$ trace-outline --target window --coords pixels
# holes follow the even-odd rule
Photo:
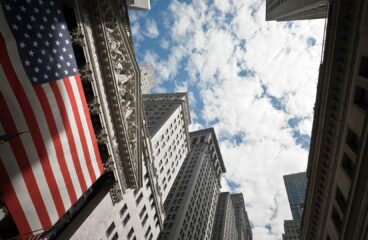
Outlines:
[[[344,155],[342,161],[342,166],[347,175],[351,178],[352,178],[354,171],[354,167],[355,169],[354,162],[349,158],[351,157],[347,156],[344,152]]]
[[[142,218],[142,217],[146,211],[146,206],[144,206],[139,215],[140,218]]]
[[[130,214],[128,213],[126,217],[124,218],[123,222],[123,226],[124,226],[129,222],[130,218]]]
[[[192,144],[196,144],[198,139],[199,138],[194,138],[192,142]]]
[[[363,77],[368,79],[368,57],[364,56],[362,56],[360,60],[359,75]]]
[[[148,217],[148,214],[146,214],[142,222],[142,226],[144,226],[147,221]]]
[[[346,139],[346,143],[350,148],[350,149],[356,153],[358,152],[359,146],[359,139],[357,135],[350,129],[348,129],[348,131]]]
[[[141,201],[143,197],[143,193],[140,193],[140,194],[136,200],[136,203],[138,206]]]
[[[123,207],[120,211],[120,216],[122,217],[125,213],[127,209],[127,205],[125,203]]]
[[[347,203],[345,198],[338,187],[337,186],[335,197],[335,199],[339,206],[342,212],[345,213],[346,209],[346,207]]]
[[[112,240],[118,240],[119,237],[117,232],[116,232],[111,239]]]
[[[133,237],[134,232],[134,228],[132,227],[128,233],[127,236],[128,239],[131,239],[132,235]]]
[[[359,86],[357,86],[355,90],[354,101],[354,103],[364,110],[368,110],[368,90]]]
[[[337,231],[339,232],[343,229],[341,229],[342,225],[342,220],[337,212],[335,208],[334,208],[332,212],[332,213],[331,217]]]
[[[112,233],[115,228],[115,224],[116,223],[112,222],[106,231],[106,237],[109,237]]]
[[[145,233],[145,238],[147,238],[151,231],[151,227],[150,225]]]

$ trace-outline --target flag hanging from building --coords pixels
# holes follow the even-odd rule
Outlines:
[[[60,2],[56,0],[1,0],[0,7],[0,135],[4,136],[15,133],[21,132],[25,133],[0,144],[0,193],[23,238],[38,234],[49,229],[104,172],[98,150],[97,144],[71,44],[67,27],[63,16]]]

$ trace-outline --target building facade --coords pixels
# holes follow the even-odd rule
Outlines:
[[[160,235],[159,239],[167,239],[171,240],[182,239],[211,239],[212,231],[220,186],[221,175],[225,172],[225,168],[219,148],[214,130],[211,128],[190,133],[191,144],[190,151],[187,155],[183,163],[167,198],[164,205],[166,216],[163,230]]]
[[[287,194],[291,211],[293,219],[301,219],[304,206],[305,198],[307,183],[306,173],[305,172],[301,172],[301,173],[292,174],[283,176]]]
[[[235,209],[229,192],[223,192],[219,194],[216,210],[216,213],[212,231],[212,240],[236,240],[240,239],[238,235],[235,213]]]
[[[342,0],[336,0],[330,6],[325,41],[323,62],[321,63],[318,83],[313,126],[307,173],[308,177],[308,184],[306,202],[303,216],[301,234],[301,239],[351,239],[362,240],[367,238],[368,230],[368,202],[367,177],[368,173],[367,150],[367,135],[368,57],[368,2],[361,0],[354,1]]]
[[[149,94],[152,88],[155,86],[156,82],[154,71],[153,67],[149,65],[140,65],[141,79],[141,88],[142,94]]]
[[[247,213],[245,209],[245,205],[243,195],[240,193],[235,194],[231,194],[227,192],[222,192],[219,196],[217,206],[215,218],[212,231],[212,240],[252,240],[252,232]]]
[[[303,20],[323,18],[326,18],[327,14],[328,0],[297,0],[299,1],[293,0],[266,0],[266,21],[274,20],[281,21]]]
[[[150,133],[153,150],[154,168],[156,169],[159,192],[162,197],[163,202],[165,202],[167,196],[185,158],[189,150],[189,132],[188,127],[190,123],[190,118],[187,94],[185,93],[169,93],[167,94],[150,94],[143,97],[145,113],[147,120],[149,135]]]
[[[235,193],[237,194],[232,194],[230,195],[235,211],[235,222],[238,234],[238,239],[241,240],[252,240],[253,238],[251,227],[247,212],[246,212],[244,199],[242,193]]]
[[[284,223],[284,229],[285,233],[282,236],[283,240],[296,240],[300,239],[300,229],[301,219],[296,219],[298,220],[285,220]]]
[[[300,224],[303,212],[307,185],[307,180],[305,171],[300,173],[292,174],[283,176],[287,194],[292,215],[293,220],[284,220],[284,228],[285,234],[283,234],[283,240],[292,239],[300,239]]]

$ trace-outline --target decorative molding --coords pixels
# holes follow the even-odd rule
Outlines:
[[[109,139],[114,142],[113,147],[113,151],[117,175],[123,188],[135,188],[141,186],[142,182],[142,168],[141,135],[139,134],[141,126],[140,73],[138,65],[136,61],[131,40],[127,33],[127,16],[123,16],[123,9],[126,5],[114,0],[94,0],[90,1],[84,1],[91,23],[91,27],[94,36],[99,64],[108,103],[109,111],[111,117],[114,130],[114,137]],[[91,73],[88,64],[84,70],[85,73],[81,80],[88,81]],[[91,102],[90,107],[91,111],[98,111],[98,100]],[[84,38],[80,31],[75,31],[74,36],[76,42]],[[103,141],[107,137],[106,133],[97,136],[99,141]]]

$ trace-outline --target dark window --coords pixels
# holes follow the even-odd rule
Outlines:
[[[128,239],[130,239],[134,233],[134,231],[133,226],[128,233],[127,236]]]
[[[106,231],[106,236],[109,237],[115,228],[115,226],[114,222],[112,222]]]
[[[198,139],[199,138],[195,138],[192,140],[192,144],[196,144]]]
[[[146,214],[142,222],[142,226],[144,226],[147,221],[148,217],[148,214]]]
[[[125,213],[127,209],[127,205],[125,203],[123,207],[120,211],[120,216],[122,217]]]
[[[364,56],[362,56],[360,62],[359,75],[363,77],[368,79],[368,57]]]
[[[142,218],[142,217],[146,211],[146,206],[144,206],[139,215],[140,218]]]
[[[130,218],[130,214],[128,213],[126,217],[124,218],[123,223],[124,226],[129,222]]]
[[[138,205],[141,201],[143,197],[143,195],[141,192],[139,196],[136,200],[136,204]]]
[[[151,226],[149,226],[145,234],[145,238],[147,238],[151,231]]]
[[[357,135],[350,129],[348,129],[347,137],[346,139],[346,143],[350,148],[350,149],[356,153],[358,153],[359,147],[359,139]]]
[[[332,212],[332,216],[331,214],[332,219],[337,231],[340,232],[342,229],[341,230],[342,226],[342,220],[337,212],[335,208],[334,208]]]
[[[111,239],[112,240],[118,240],[119,237],[117,231]]]
[[[354,99],[354,103],[364,110],[368,110],[368,90],[359,86],[357,86],[355,92]]]
[[[354,167],[355,169],[354,162],[349,158],[351,157],[347,156],[344,152],[344,155],[342,161],[342,166],[344,170],[347,174],[348,176],[349,174],[350,178],[352,178],[354,171]]]
[[[345,198],[338,187],[337,186],[336,192],[335,199],[343,213],[345,213],[346,209],[346,207],[347,203]]]

